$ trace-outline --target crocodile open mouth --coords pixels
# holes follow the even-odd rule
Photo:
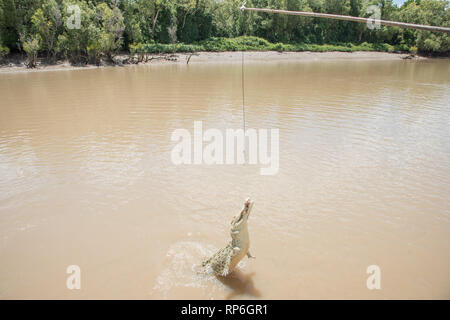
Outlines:
[[[246,203],[245,204],[245,212],[248,216],[250,214],[251,208],[253,203],[249,200],[251,199],[247,199]]]
[[[244,207],[241,212],[240,212],[238,217],[235,221],[234,223],[240,223],[244,218],[248,218],[251,208],[252,203],[251,202],[248,198],[244,205]]]

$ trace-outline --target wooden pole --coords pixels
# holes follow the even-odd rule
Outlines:
[[[247,8],[242,5],[241,10],[262,12],[304,16],[309,17],[321,18],[325,18],[339,20],[352,21],[364,23],[379,23],[382,25],[392,26],[396,27],[414,29],[438,32],[450,33],[450,28],[444,27],[433,26],[414,24],[393,21],[389,21],[370,18],[366,18],[340,15],[320,13],[308,12],[292,11],[271,9],[257,8]]]

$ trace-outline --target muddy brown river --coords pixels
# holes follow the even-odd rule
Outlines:
[[[203,129],[242,129],[241,66],[239,62],[153,65],[82,70],[0,74],[0,298],[77,299],[105,298],[162,299],[338,299],[361,298],[387,299],[450,298],[450,60],[356,60],[248,62],[245,66],[246,127],[256,129],[279,129],[279,169],[275,175],[260,175],[260,164],[173,164],[171,153],[176,143],[171,140],[172,133],[179,128],[194,132],[194,121],[202,121]],[[255,259],[244,259],[227,279],[196,273],[196,265],[227,243],[231,218],[241,210],[245,197],[250,197],[256,202],[249,219],[250,247]],[[78,265],[80,289],[69,290],[67,267]],[[379,288],[367,288],[368,266],[378,267]]]

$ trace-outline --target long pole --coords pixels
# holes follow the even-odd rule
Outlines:
[[[308,17],[325,18],[339,20],[352,21],[364,23],[379,23],[382,25],[398,27],[404,28],[415,29],[438,32],[450,33],[450,28],[434,26],[414,24],[393,21],[389,21],[370,18],[366,18],[350,16],[330,14],[309,12],[293,11],[271,9],[257,8],[247,8],[242,5],[241,10],[262,12],[304,16]]]

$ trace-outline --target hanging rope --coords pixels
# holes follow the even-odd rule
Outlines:
[[[245,87],[244,83],[245,78],[244,69],[244,49],[242,52],[241,70],[241,74],[242,98],[242,110],[243,128],[243,132],[245,138],[245,130],[246,125],[245,114]],[[242,13],[243,24],[243,26],[245,22],[244,20],[244,16],[245,10],[244,12],[246,2],[245,1],[240,9]],[[244,156],[244,162],[245,164],[246,145],[245,141],[244,143],[244,152],[243,150]],[[245,29],[244,31],[244,36],[245,34]]]
[[[245,93],[244,76],[244,51],[242,51],[242,66],[241,70],[242,78],[241,82],[242,84],[242,106],[243,124],[243,130],[245,135]]]

